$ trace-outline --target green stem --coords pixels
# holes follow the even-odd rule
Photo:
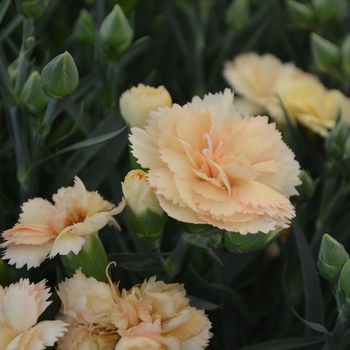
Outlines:
[[[32,18],[24,18],[23,22],[22,41],[19,59],[18,73],[15,85],[15,93],[20,94],[25,81],[29,64],[29,59],[30,55],[33,45],[27,43],[27,39],[32,36],[34,31],[33,20]]]
[[[345,333],[348,330],[349,326],[349,320],[345,318],[340,314],[339,313],[338,318],[335,327],[333,331],[333,337],[337,346],[337,349],[341,350],[342,348],[343,350],[343,345],[342,345]]]
[[[57,102],[57,99],[50,98],[48,102],[48,104],[44,118],[42,123],[42,127],[45,128],[50,125],[51,125],[54,119],[55,115],[54,113]]]
[[[55,113],[55,107],[57,103],[57,99],[54,99],[50,98],[48,104],[44,118],[34,143],[33,152],[33,163],[35,163],[39,160],[43,144],[45,140],[48,130],[51,125],[53,121],[55,116],[54,111]]]
[[[11,124],[14,143],[15,151],[17,166],[17,172],[20,183],[24,175],[29,164],[29,155],[24,134],[22,131],[20,120],[18,113],[18,107],[10,108],[10,120]]]

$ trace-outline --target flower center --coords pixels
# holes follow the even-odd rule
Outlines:
[[[206,157],[210,155],[217,155],[218,153],[221,149],[223,145],[223,141],[220,141],[220,142],[216,148],[214,149],[212,140],[210,135],[206,133],[205,132],[204,137],[207,141],[208,145],[208,148],[205,148],[202,150],[202,154]]]

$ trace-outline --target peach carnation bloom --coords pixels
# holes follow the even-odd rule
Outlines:
[[[71,251],[76,254],[80,251],[85,241],[85,236],[95,233],[107,224],[118,225],[113,216],[121,212],[124,207],[124,200],[116,207],[111,203],[105,200],[96,192],[88,192],[81,180],[76,175],[74,187],[60,188],[53,198],[54,204],[42,198],[34,198],[23,204],[18,224],[2,233],[5,242],[0,247],[6,248],[3,258],[8,259],[10,264],[16,264],[17,269],[27,264],[28,268],[39,266],[48,255],[51,259],[57,254],[66,255]]]
[[[275,124],[268,124],[268,118],[264,116],[252,117],[242,117],[236,110],[233,103],[233,94],[228,88],[223,93],[206,95],[203,100],[197,97],[193,98],[192,102],[182,107],[174,104],[172,108],[165,108],[151,114],[146,130],[132,127],[130,139],[134,155],[143,168],[149,168],[148,181],[154,189],[162,207],[168,215],[180,221],[197,224],[209,224],[225,230],[240,232],[242,234],[262,232],[266,233],[278,227],[287,227],[291,219],[295,215],[294,208],[288,198],[297,193],[295,187],[301,183],[298,177],[300,172],[299,165],[292,152],[282,140],[280,132],[276,130]]]
[[[225,63],[223,74],[227,82],[242,98],[236,100],[236,106],[239,111],[246,115],[252,115],[265,114],[267,111],[267,105],[276,100],[276,84],[282,79],[292,79],[297,78],[305,74],[291,63],[284,64],[276,57],[270,54],[265,54],[261,56],[255,53],[246,53],[240,55],[233,60]]]
[[[189,306],[189,300],[185,297],[186,293],[183,285],[178,283],[166,284],[162,281],[156,281],[156,276],[144,281],[142,285],[136,285],[130,291],[122,290],[122,296],[129,304],[134,305],[139,315],[140,323],[125,330],[117,330],[121,337],[117,345],[116,350],[159,349],[170,350],[174,349],[191,350],[200,350],[206,348],[212,335],[210,331],[211,323],[203,311]],[[147,309],[139,306],[150,305]],[[148,312],[141,312],[148,309]]]
[[[52,301],[47,301],[51,294],[48,288],[45,288],[45,282],[44,280],[36,284],[30,284],[29,279],[21,279],[19,282],[4,288],[0,285],[0,350],[24,350],[43,349],[54,344],[67,331],[65,322],[59,320],[51,321],[42,321],[37,323],[38,318]]]
[[[156,110],[160,107],[171,106],[172,100],[168,91],[162,85],[157,88],[140,84],[136,87],[133,87],[122,94],[120,98],[120,108],[122,116],[129,125],[142,128],[146,125],[150,110]]]
[[[156,282],[154,276],[140,285],[136,285],[128,291],[124,290],[120,293],[117,285],[112,284],[108,285],[93,278],[85,276],[78,270],[71,279],[67,279],[59,285],[58,294],[62,302],[62,319],[70,324],[68,332],[58,343],[58,350],[74,350],[97,349],[102,348],[107,350],[144,349],[160,349],[169,350],[173,349],[194,350],[204,349],[208,344],[211,335],[209,331],[211,324],[203,311],[190,307],[183,286],[178,284],[166,284],[161,281]]]
[[[63,350],[68,350],[103,349],[110,350],[114,349],[116,344],[120,337],[117,333],[117,327],[126,329],[129,323],[128,314],[123,314],[123,310],[120,306],[119,290],[116,286],[97,281],[94,277],[87,277],[78,269],[73,277],[59,284],[57,293],[62,302],[62,306],[63,320],[70,324],[67,335],[58,342],[58,349]]]
[[[281,80],[276,86],[276,92],[281,100],[292,122],[298,122],[302,124],[306,127],[324,137],[329,136],[329,130],[334,127],[339,113],[343,119],[350,121],[350,99],[346,97],[338,90],[327,90],[318,80],[306,75],[304,77],[293,80]],[[270,116],[276,120],[281,121],[285,120],[285,115],[279,100],[267,106]]]

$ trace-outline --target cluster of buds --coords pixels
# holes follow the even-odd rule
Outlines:
[[[102,22],[98,32],[93,19],[90,13],[85,9],[81,10],[81,11],[75,25],[73,34],[76,40],[84,44],[89,45],[94,44],[96,39],[99,40],[101,52],[108,60],[113,61],[117,60],[123,52],[127,50],[131,43],[133,38],[133,30],[121,7],[117,4]]]
[[[338,310],[344,318],[350,318],[350,263],[349,256],[343,245],[338,242],[328,234],[324,234],[319,252],[317,264],[319,272],[323,277],[332,283],[335,294],[337,300]]]
[[[298,2],[294,0],[288,0],[287,5],[292,19],[297,26],[303,29],[316,29],[320,26],[327,22],[338,22],[343,19],[345,14],[346,14],[347,4],[345,0],[313,0],[309,2]]]

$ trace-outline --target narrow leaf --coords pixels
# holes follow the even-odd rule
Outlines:
[[[303,280],[305,299],[305,318],[308,322],[312,322],[324,325],[324,306],[319,277],[316,268],[316,264],[312,255],[311,250],[307,242],[303,231],[297,219],[294,219],[292,223],[293,230],[294,232],[301,261],[301,265]],[[307,335],[313,335],[316,333],[311,329],[307,327],[306,332]]]
[[[11,2],[11,0],[2,0],[2,2],[0,4],[0,25],[2,21]]]

